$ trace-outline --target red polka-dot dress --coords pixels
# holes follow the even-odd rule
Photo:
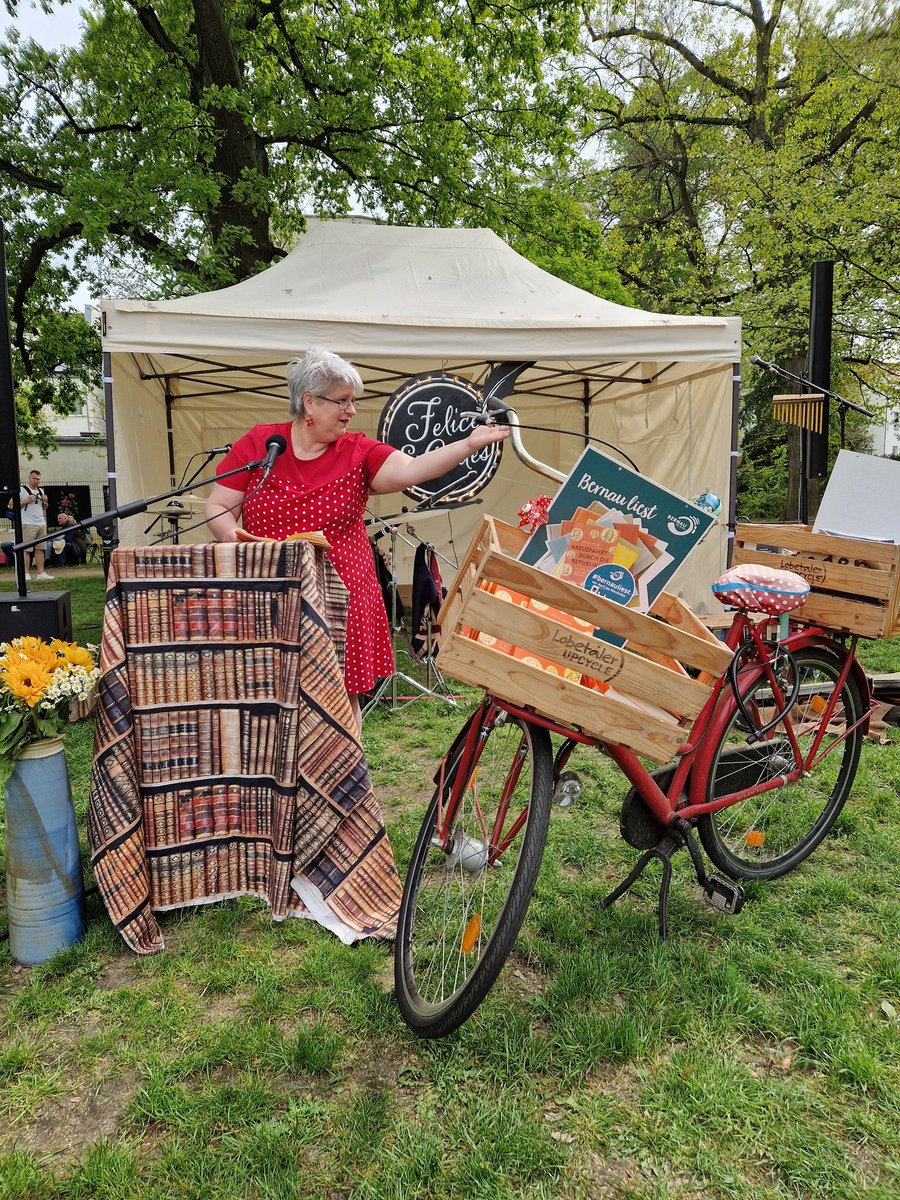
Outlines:
[[[394,671],[390,630],[363,518],[371,482],[394,448],[358,433],[345,433],[313,461],[298,460],[292,451],[291,424],[257,425],[238,440],[216,469],[218,474],[266,456],[266,439],[276,432],[286,438],[287,450],[278,457],[265,485],[255,496],[248,496],[259,481],[260,471],[236,475],[222,481],[222,486],[249,493],[242,510],[242,524],[247,531],[260,536],[283,538],[293,533],[322,530],[330,544],[329,557],[349,593],[344,681],[350,696],[370,690],[377,680]]]

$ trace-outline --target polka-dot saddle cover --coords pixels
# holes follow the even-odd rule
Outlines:
[[[749,611],[761,612],[776,616],[797,608],[802,605],[810,590],[809,584],[796,573],[757,564],[745,564],[731,567],[712,586],[712,591],[721,603]]]

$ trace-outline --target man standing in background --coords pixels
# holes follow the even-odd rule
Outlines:
[[[19,500],[21,511],[23,535],[23,541],[29,541],[47,535],[46,512],[48,501],[46,494],[40,486],[41,472],[33,468],[28,474],[28,483],[21,486]],[[37,581],[48,581],[54,577],[45,572],[45,545],[39,545],[32,550]],[[26,580],[32,578],[28,572],[28,552],[25,551]]]

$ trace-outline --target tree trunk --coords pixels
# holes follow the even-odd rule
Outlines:
[[[803,431],[798,425],[789,425],[787,439],[788,455],[788,487],[783,520],[795,522],[801,519],[801,489],[804,482],[801,477],[801,448]],[[805,367],[805,357],[796,355],[789,358],[785,364],[785,369],[796,375],[802,375]],[[792,394],[799,391],[800,385],[785,380],[785,394]]]
[[[279,252],[270,239],[268,210],[236,195],[236,188],[249,185],[254,176],[268,177],[268,162],[265,148],[240,106],[221,106],[213,101],[205,106],[215,125],[212,169],[224,179],[220,202],[209,210],[210,229],[216,242],[224,242],[238,280],[251,276],[262,263],[271,263]],[[210,88],[243,91],[243,69],[236,56],[220,0],[193,0],[194,30],[197,39],[198,57],[194,75],[195,96],[201,103],[205,92]],[[241,238],[239,231],[249,231],[249,239]]]

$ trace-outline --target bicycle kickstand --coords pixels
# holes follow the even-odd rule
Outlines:
[[[666,940],[668,931],[668,895],[672,872],[671,855],[685,843],[677,832],[667,832],[656,846],[644,852],[637,861],[625,880],[603,899],[601,906],[604,910],[608,908],[631,888],[653,859],[659,859],[662,865],[662,876],[657,910],[659,934],[660,938]]]
[[[681,847],[687,847],[698,882],[703,889],[705,901],[721,912],[732,916],[740,911],[746,899],[744,889],[736,882],[718,875],[708,875],[691,826],[687,821],[676,818],[658,844],[642,854],[626,879],[604,898],[601,906],[605,910],[630,889],[653,859],[659,859],[662,864],[662,875],[657,913],[660,939],[666,940],[668,931],[668,898],[672,872],[671,857]]]

